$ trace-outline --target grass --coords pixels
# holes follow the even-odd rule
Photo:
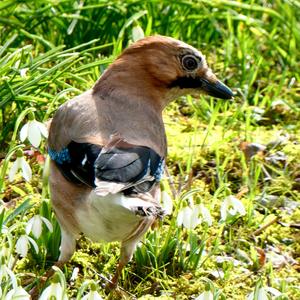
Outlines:
[[[20,129],[34,116],[38,121],[47,122],[60,104],[90,88],[109,64],[132,39],[132,27],[139,25],[147,35],[162,34],[178,38],[202,50],[212,68],[237,94],[233,102],[218,101],[204,95],[195,100],[189,96],[172,103],[164,113],[169,145],[168,169],[170,174],[162,182],[163,189],[171,196],[174,204],[172,214],[164,218],[157,230],[150,231],[138,248],[132,261],[122,274],[121,287],[129,294],[141,299],[194,299],[208,288],[214,293],[214,299],[244,299],[254,290],[256,299],[262,285],[275,300],[268,288],[274,288],[282,293],[275,299],[300,299],[299,255],[300,183],[300,122],[299,71],[300,15],[298,1],[186,1],[53,1],[49,0],[29,1],[3,0],[0,4],[0,136],[1,149],[0,191],[2,200],[0,209],[1,297],[21,286],[28,292],[37,279],[58,258],[60,231],[51,207],[47,183],[48,165],[44,140],[38,149],[33,149],[27,141],[22,143],[19,138]],[[103,297],[118,298],[116,294],[106,295],[103,288],[104,278],[113,273],[119,252],[118,244],[94,244],[83,238],[78,243],[78,250],[69,265],[53,279],[62,283],[70,297],[79,299],[91,289],[96,289]],[[204,221],[193,229],[177,225],[177,216],[187,205],[195,208],[199,204],[205,205],[212,216],[212,225]],[[8,181],[9,171],[21,148],[34,173],[30,182],[25,181],[19,174],[12,183]],[[234,215],[221,220],[220,208],[229,195],[234,197],[245,206],[245,215]],[[41,234],[37,237],[25,230],[29,220],[37,214],[46,218],[52,223],[52,232],[43,224]],[[21,236],[29,236],[38,247],[37,253],[28,239],[28,253],[22,258],[16,251],[17,242]],[[266,146],[265,151],[256,151],[254,142]]]

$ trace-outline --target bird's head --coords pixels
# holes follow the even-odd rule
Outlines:
[[[130,46],[121,54],[100,79],[94,88],[95,91],[99,91],[109,84],[101,84],[101,82],[113,82],[123,89],[126,84],[128,87],[128,92],[138,96],[146,97],[148,95],[155,99],[158,99],[163,107],[171,100],[179,96],[187,94],[194,94],[204,93],[217,98],[226,99],[231,99],[233,95],[232,91],[224,84],[219,80],[208,66],[204,55],[199,51],[193,47],[183,42],[169,37],[159,36],[151,36],[140,40]],[[116,91],[116,88],[110,87],[108,91]]]

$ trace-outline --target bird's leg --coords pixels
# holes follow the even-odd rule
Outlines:
[[[60,261],[67,262],[72,256],[75,251],[76,245],[76,240],[73,234],[69,233],[63,228],[61,226],[61,236],[60,255],[57,261]]]
[[[114,289],[116,288],[118,284],[118,280],[120,276],[122,271],[125,266],[131,259],[137,243],[138,241],[139,240],[136,240],[128,242],[128,240],[125,244],[123,243],[122,243],[120,252],[120,256],[119,263],[118,263],[116,271],[111,281],[107,286],[108,289]]]
[[[114,275],[109,284],[109,288],[112,289],[116,288],[118,284],[118,280],[123,269],[126,264],[127,263],[123,264],[120,260],[119,263],[118,263],[116,271]]]
[[[131,238],[122,242],[121,246],[120,255],[120,259],[117,268],[116,272],[111,281],[107,286],[108,289],[115,289],[117,286],[119,277],[124,267],[131,259],[135,250],[136,246],[139,241],[141,237],[148,229],[151,225],[155,219],[156,218],[144,218],[139,225],[131,235],[130,234]]]
[[[58,259],[58,260],[53,266],[58,266],[56,267],[62,268],[65,264],[65,263],[69,261],[75,251],[76,243],[75,237],[71,234],[67,233],[62,227],[61,232],[61,236],[60,255]],[[55,273],[55,271],[52,267],[44,273],[41,277],[38,284],[30,290],[31,299],[33,300],[38,298],[39,293],[48,279]]]

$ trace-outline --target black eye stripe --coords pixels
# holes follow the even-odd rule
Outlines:
[[[199,59],[197,59],[194,55],[186,54],[188,55],[184,55],[181,59],[181,63],[183,68],[187,71],[192,71],[196,70],[199,66]]]

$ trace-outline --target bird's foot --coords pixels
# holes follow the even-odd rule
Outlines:
[[[139,206],[134,209],[134,211],[135,215],[143,217],[151,217],[162,218],[164,214],[164,212],[162,208],[158,206],[153,206],[147,207]]]
[[[29,293],[31,297],[31,300],[39,299],[38,298],[40,293],[48,279],[56,272],[54,270],[51,266],[51,269],[50,269],[41,276],[37,285],[32,288]],[[61,268],[62,268],[64,264],[64,262],[59,261],[54,264],[54,266]]]
[[[44,276],[42,277],[41,277],[39,281],[36,286],[34,286],[29,292],[30,297],[31,295],[31,300],[35,300],[39,298],[40,293],[48,278],[45,278]]]
[[[132,294],[128,292],[118,285],[118,282],[114,280],[114,277],[112,280],[108,280],[108,282],[105,287],[105,290],[108,295],[108,300],[114,300],[119,299],[121,300],[132,299],[130,300],[135,299],[137,298]]]
[[[135,296],[119,288],[112,290],[109,294],[107,298],[109,300],[128,300],[128,299],[132,300],[137,299]]]

